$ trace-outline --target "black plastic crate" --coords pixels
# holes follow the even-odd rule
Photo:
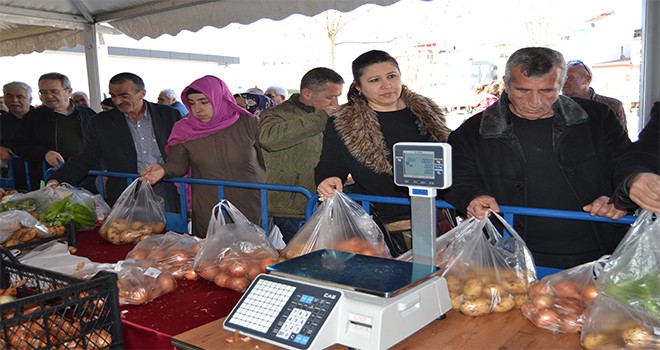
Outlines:
[[[0,305],[0,349],[123,349],[123,341],[117,285],[117,274],[102,271],[89,281],[58,273],[22,264],[7,249],[0,249],[0,288],[5,289],[25,279],[25,284],[17,289],[17,300]]]
[[[67,242],[68,246],[72,247],[77,249],[76,234],[75,226],[73,222],[69,222],[65,227],[65,231],[63,235],[57,236],[44,238],[37,240],[17,245],[5,247],[2,247],[9,250],[17,250],[22,254],[26,253],[43,244],[55,240],[63,242]]]

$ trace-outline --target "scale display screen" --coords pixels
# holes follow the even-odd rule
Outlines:
[[[396,185],[408,187],[412,189],[442,189],[450,187],[452,178],[451,165],[451,147],[448,143],[428,142],[398,142],[393,147],[393,169],[394,181]],[[410,195],[419,194],[415,192]]]
[[[434,158],[435,156],[433,151],[419,151],[411,150],[405,151],[404,149],[403,154],[404,163],[403,176],[409,178],[414,178],[433,179],[435,176]]]
[[[251,285],[225,321],[224,327],[233,330],[238,330],[255,337],[269,340],[298,349],[308,349],[334,307],[342,296],[341,292],[330,289],[266,275],[260,275]]]
[[[352,290],[382,297],[394,297],[412,286],[424,281],[438,273],[439,268],[432,265],[419,264],[406,262],[332,250],[320,250],[266,267],[269,273],[311,282],[316,284],[321,283],[332,287],[336,287],[346,290]]]

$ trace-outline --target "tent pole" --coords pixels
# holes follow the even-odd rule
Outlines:
[[[100,103],[102,99],[101,88],[99,62],[99,55],[100,49],[98,33],[96,24],[90,24],[84,34],[84,40],[85,42],[84,47],[87,69],[90,103],[90,107],[95,110],[100,110]]]
[[[642,63],[640,75],[641,79],[639,119],[639,130],[641,131],[650,118],[650,112],[653,102],[660,100],[660,0],[644,0],[642,15]]]

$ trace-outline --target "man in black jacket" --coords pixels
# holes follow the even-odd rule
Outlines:
[[[617,206],[630,209],[638,207],[660,214],[660,101],[656,101],[651,109],[650,120],[640,133],[638,141],[632,144],[615,168],[614,177],[614,183],[617,187],[617,191],[612,198]]]
[[[132,73],[120,73],[111,78],[109,85],[109,91],[116,108],[101,112],[91,120],[85,134],[85,142],[81,152],[69,160],[49,178],[48,185],[53,186],[63,182],[74,183],[85,177],[98,161],[101,161],[106,171],[138,174],[147,164],[164,162],[167,156],[165,150],[173,125],[179,118],[179,112],[171,107],[151,103],[144,100],[146,92],[144,83],[140,77]],[[179,212],[179,201],[175,186],[170,183],[161,183],[154,186],[154,191],[165,199],[166,212]],[[113,205],[127,186],[126,178],[111,178],[107,179],[106,190],[108,204]]]
[[[27,113],[21,120],[12,140],[13,152],[30,163],[30,175],[33,188],[43,179],[42,161],[46,161],[48,167],[58,167],[60,163],[79,153],[82,148],[84,131],[90,118],[97,113],[88,107],[76,105],[71,99],[72,88],[68,77],[59,73],[47,73],[40,77],[38,83],[39,89],[38,93],[43,105]]]
[[[512,54],[505,67],[505,92],[496,103],[468,120],[448,137],[453,149],[453,184],[444,198],[459,209],[480,219],[484,218],[489,210],[499,211],[499,204],[530,207],[579,211],[614,219],[620,218],[625,212],[616,208],[609,199],[613,191],[611,177],[614,165],[631,142],[613,113],[606,105],[588,100],[558,95],[566,76],[566,64],[561,53],[547,48],[531,47],[521,49]],[[538,266],[566,268],[596,259],[613,251],[627,230],[623,225],[534,217],[517,216],[514,225],[530,249]]]

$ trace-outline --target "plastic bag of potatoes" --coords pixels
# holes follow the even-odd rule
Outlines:
[[[531,255],[523,240],[508,223],[496,213],[491,212],[492,217],[498,219],[511,234],[511,238],[504,238],[488,218],[478,222],[473,218],[466,220],[450,231],[443,235],[437,250],[436,263],[443,270],[443,275],[447,281],[453,308],[468,316],[481,316],[496,312],[504,312],[514,309],[518,309],[529,299],[528,292],[530,284],[536,281],[536,272]]]
[[[286,260],[321,249],[330,249],[353,253],[387,258],[391,258],[390,252],[384,240],[384,235],[372,218],[360,205],[341,192],[337,193],[322,203],[318,209],[295,235],[280,254],[280,260]]]
[[[277,252],[266,236],[262,228],[252,223],[234,206],[228,200],[223,200],[214,207],[207,232],[207,236],[194,260],[194,268],[196,273],[203,278],[214,283],[220,287],[231,289],[240,293],[244,292],[257,275],[264,272],[267,266],[277,262]],[[227,222],[221,212],[223,208],[233,222]]]
[[[601,293],[588,304],[585,321],[581,331],[580,340],[582,346],[587,350],[600,349],[660,349],[660,336],[657,331],[660,327],[660,320],[634,308],[630,305]]]
[[[99,230],[100,235],[106,240],[114,244],[125,244],[136,243],[152,235],[162,233],[166,225],[164,205],[163,199],[154,192],[152,186],[146,181],[142,182],[136,179],[127,187],[118,199],[109,215]]]

